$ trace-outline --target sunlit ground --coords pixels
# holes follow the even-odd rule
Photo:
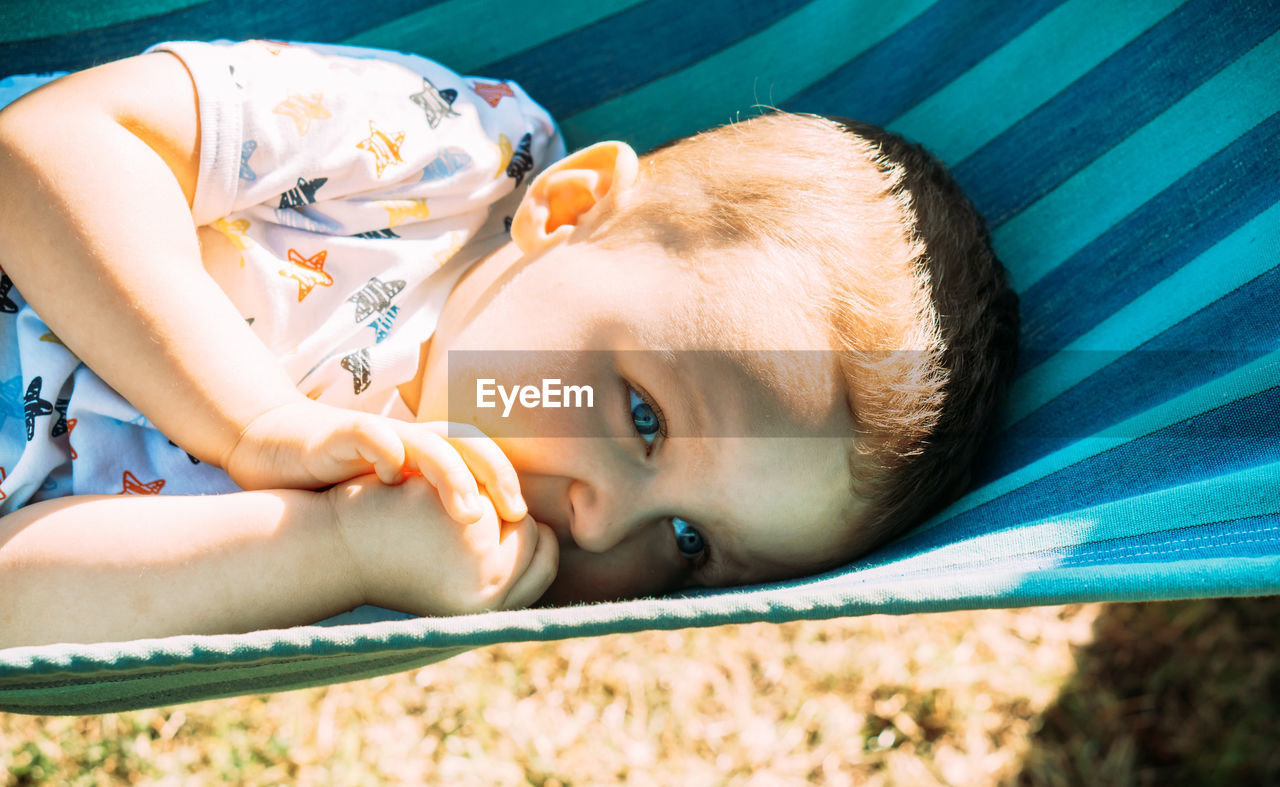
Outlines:
[[[327,688],[90,717],[32,717],[0,714],[0,770],[11,784],[236,783],[520,785],[669,784],[1235,785],[1280,783],[1280,641],[1280,597],[1264,599],[1053,607],[720,627],[491,647],[408,673]]]

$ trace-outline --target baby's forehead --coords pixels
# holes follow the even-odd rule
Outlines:
[[[681,371],[692,376],[723,399],[748,399],[765,404],[769,399],[783,410],[808,422],[825,415],[834,404],[844,402],[840,377],[840,367],[822,308],[805,294],[814,283],[802,275],[789,275],[779,266],[765,273],[747,271],[757,261],[740,259],[751,254],[745,250],[703,266],[685,269],[673,297],[671,319],[646,325],[649,347],[666,348],[679,355]]]

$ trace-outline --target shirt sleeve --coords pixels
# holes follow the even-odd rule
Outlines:
[[[199,226],[250,208],[269,211],[278,223],[332,236],[376,233],[426,217],[436,220],[475,211],[510,194],[538,170],[565,154],[562,138],[548,113],[513,82],[462,76],[426,58],[361,48],[252,41],[236,43],[167,42],[151,49],[176,54],[191,72],[197,93],[201,129],[200,162],[192,215]]]

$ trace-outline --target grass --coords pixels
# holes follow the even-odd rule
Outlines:
[[[1280,666],[1273,622],[1280,618],[1280,597],[1148,604],[1084,605],[721,627],[490,647],[409,673],[325,688],[99,716],[45,718],[0,714],[0,771],[10,784],[318,784],[583,785],[606,784],[1197,785],[1280,784]]]

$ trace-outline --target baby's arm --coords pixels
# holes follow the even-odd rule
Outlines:
[[[521,522],[502,522],[487,500],[481,520],[463,527],[448,518],[434,489],[421,478],[390,488],[367,476],[319,493],[300,490],[272,490],[208,496],[81,496],[42,501],[0,519],[0,648],[56,642],[98,642],[184,634],[230,633],[311,623],[367,602],[419,615],[457,614],[529,606],[548,588],[555,574],[559,549],[551,529],[526,517]]]
[[[303,398],[216,283],[205,273],[190,208],[198,171],[199,131],[193,86],[184,66],[170,54],[151,54],[112,63],[66,77],[23,98],[1,112],[0,116],[0,266],[57,336],[91,368],[171,438],[198,459],[221,466],[245,427],[263,413]]]
[[[67,77],[21,99],[0,116],[0,266],[59,338],[91,368],[189,454],[225,469],[242,489],[319,488],[375,470],[384,483],[399,483],[403,467],[417,468],[437,486],[459,521],[472,521],[478,513],[463,502],[465,492],[478,492],[474,475],[486,484],[505,517],[517,521],[526,514],[514,474],[500,452],[482,456],[433,429],[314,402],[302,395],[203,266],[191,210],[199,168],[200,132],[194,87],[184,65],[173,54],[157,53],[111,63]]]
[[[311,623],[360,604],[359,587],[329,514],[331,508],[322,494],[299,490],[272,490],[208,496],[72,496],[33,504],[0,518],[0,647],[65,642],[115,641],[176,634],[224,633]]]

